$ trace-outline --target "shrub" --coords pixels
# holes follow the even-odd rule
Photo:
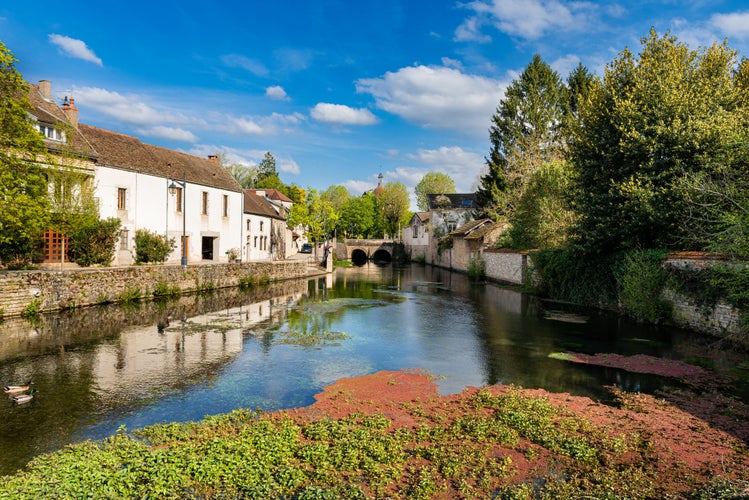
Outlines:
[[[486,276],[485,267],[485,261],[481,255],[474,255],[470,257],[469,265],[467,272],[468,276],[473,279],[482,279]]]
[[[69,252],[70,260],[85,268],[92,265],[109,265],[113,258],[120,229],[122,224],[118,218],[109,218],[104,220],[92,219],[73,229],[69,239]]]
[[[660,297],[668,275],[662,267],[666,252],[657,250],[636,250],[627,252],[615,266],[615,275],[617,283],[619,301],[626,311],[638,319],[654,323],[662,322],[670,317],[670,305]]]
[[[136,251],[136,263],[163,263],[175,247],[175,238],[170,238],[144,229],[140,229],[136,231],[135,239]]]

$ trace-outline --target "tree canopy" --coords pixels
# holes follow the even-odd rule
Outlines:
[[[456,192],[455,184],[453,180],[449,175],[439,172],[428,172],[421,179],[414,189],[416,197],[418,209],[422,211],[429,211],[429,203],[427,197],[428,194],[452,194]]]
[[[43,231],[47,229],[50,219],[50,205],[47,193],[47,181],[43,171],[35,160],[46,152],[42,137],[28,118],[31,105],[28,100],[28,87],[14,65],[17,61],[11,52],[0,41],[0,135],[0,261],[7,263],[28,261],[40,243]]]
[[[546,162],[561,158],[564,145],[563,126],[568,107],[568,94],[560,76],[536,54],[517,80],[511,83],[492,118],[490,133],[491,146],[489,155],[486,159],[487,173],[481,177],[479,188],[476,193],[477,201],[483,212],[496,220],[508,220],[525,190],[526,180]]]
[[[579,114],[580,126],[575,129],[570,158],[575,170],[573,200],[578,217],[574,230],[579,246],[590,252],[609,253],[624,248],[653,248],[673,246],[684,239],[684,227],[681,223],[689,212],[681,185],[684,177],[711,174],[728,165],[746,162],[746,155],[736,155],[736,143],[746,144],[747,119],[746,98],[741,91],[734,71],[737,53],[724,44],[714,44],[707,49],[693,50],[670,35],[659,36],[652,30],[642,41],[642,52],[637,56],[626,48],[606,69],[605,78],[591,85],[586,101],[580,103]]]

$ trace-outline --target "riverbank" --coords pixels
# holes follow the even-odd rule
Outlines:
[[[468,389],[454,396],[438,396],[434,378],[416,371],[382,372],[362,377],[342,379],[326,387],[312,406],[267,414],[239,410],[195,423],[155,425],[136,432],[133,437],[124,431],[102,442],[84,442],[34,460],[22,473],[4,478],[0,485],[0,498],[33,498],[55,496],[194,498],[252,497],[275,498],[533,498],[536,493],[546,498],[614,497],[661,498],[731,498],[730,494],[749,494],[749,457],[746,446],[746,429],[730,432],[669,400],[612,390],[613,404],[604,404],[587,398],[500,385]],[[745,407],[735,409],[735,419],[749,422]]]
[[[0,271],[0,317],[23,316],[101,304],[126,302],[139,299],[178,295],[230,287],[249,286],[256,284],[323,275],[333,270],[323,268],[305,259],[283,261],[235,263],[227,264],[192,264],[187,266],[169,265],[74,269],[55,271]]]

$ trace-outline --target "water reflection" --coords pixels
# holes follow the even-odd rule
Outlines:
[[[22,407],[0,404],[0,472],[11,472],[35,455],[81,439],[106,437],[122,425],[131,429],[160,422],[193,420],[242,407],[272,410],[311,404],[315,393],[339,378],[407,368],[425,369],[438,376],[441,394],[458,392],[469,386],[504,383],[606,399],[602,385],[615,384],[630,390],[652,391],[669,382],[659,377],[633,374],[609,368],[574,364],[548,356],[558,351],[609,352],[683,358],[700,352],[686,332],[631,324],[611,316],[587,312],[574,317],[540,301],[494,284],[472,284],[466,277],[435,268],[416,266],[402,268],[367,266],[341,270],[325,278],[287,282],[249,291],[233,289],[202,296],[186,296],[170,301],[90,308],[44,317],[33,323],[17,318],[0,323],[0,382],[7,384],[33,379],[38,390],[37,399]]]

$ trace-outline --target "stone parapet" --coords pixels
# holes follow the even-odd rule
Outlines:
[[[0,272],[0,316],[20,316],[29,311],[52,311],[106,303],[118,302],[139,297],[150,297],[161,291],[184,293],[230,287],[263,281],[276,281],[306,277],[308,273],[306,261],[278,261],[223,264],[191,265],[185,267],[177,265],[120,267],[53,271],[10,271]]]

